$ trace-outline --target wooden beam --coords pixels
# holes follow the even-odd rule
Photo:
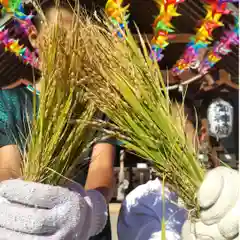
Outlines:
[[[169,42],[172,43],[188,43],[192,34],[177,34],[176,33],[175,38],[171,39],[169,39]],[[143,33],[142,35],[144,39],[146,39],[150,42],[151,42],[153,35],[154,34],[145,34]],[[136,34],[133,35],[137,38],[138,38],[138,35]]]
[[[219,71],[219,75],[220,75],[218,80],[215,83],[215,84],[204,87],[203,88],[203,89],[205,92],[213,90],[222,86],[226,86],[231,88],[234,89],[239,90],[239,88],[238,84],[235,83],[231,81],[231,75],[223,69],[220,69]]]
[[[12,18],[13,14],[9,14],[7,13],[4,17],[0,19],[0,27],[1,27],[8,21]]]
[[[170,40],[170,43],[189,43],[190,39],[193,35],[191,34],[176,34],[176,37],[175,38]]]
[[[236,7],[231,3],[227,3],[227,9],[230,10],[232,15],[236,17],[239,15],[239,9]]]

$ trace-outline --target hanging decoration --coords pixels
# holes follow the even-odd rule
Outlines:
[[[13,53],[23,61],[23,63],[27,64],[31,64],[33,67],[38,68],[38,60],[37,53],[35,52],[31,52],[27,47],[23,47],[25,46],[19,44],[19,41],[11,38],[9,38],[8,31],[9,30],[5,30],[4,27],[0,29],[0,44],[3,44],[5,51],[8,51]]]
[[[220,39],[220,41],[216,42],[212,49],[209,51],[205,59],[201,62],[199,71],[204,74],[211,68],[219,61],[223,58],[222,57],[230,53],[231,51],[231,47],[233,46],[237,46],[239,43],[239,19],[237,16],[235,19],[235,24],[236,25],[232,26],[231,30],[226,30],[223,35]]]
[[[19,40],[14,39],[10,37],[9,38],[8,30],[4,28],[6,27],[1,27],[0,30],[0,44],[2,44],[6,52],[7,51],[13,53],[23,61],[23,63],[32,65],[33,67],[38,68],[38,56],[37,51],[31,52],[28,48],[23,45],[20,45]],[[13,1],[15,0],[0,0],[0,3],[5,12],[11,14],[15,17],[15,23],[17,26],[17,30],[22,32],[27,35],[29,35],[31,28],[31,26],[33,26],[31,19],[33,18],[33,14],[26,15],[24,12],[23,4],[22,4],[21,0]]]
[[[129,19],[129,15],[130,17],[129,10],[129,4],[123,7],[123,0],[108,0],[105,7],[105,12],[111,21],[113,25],[113,32],[114,36],[117,36],[121,38],[123,37],[124,30],[125,24],[126,22],[128,25]]]
[[[0,4],[2,7],[3,10],[4,8],[5,13],[9,13],[15,15],[24,15],[23,12],[22,10],[21,12],[21,4],[22,6],[21,0],[0,0]]]
[[[176,17],[181,15],[177,12],[177,5],[180,3],[184,2],[186,0],[155,0],[159,9],[159,14],[155,19],[153,26],[154,32],[154,36],[151,42],[151,58],[155,58],[158,62],[159,61],[163,58],[163,53],[162,55],[163,50],[167,47],[169,43],[168,40],[171,36],[172,37],[169,33],[173,33],[174,32],[174,28],[172,24],[171,23],[172,17]]]
[[[32,18],[35,16],[31,13],[28,15],[24,13],[24,9],[23,4],[21,0],[13,1],[15,0],[0,0],[0,3],[1,17],[5,17],[4,16],[6,13],[11,14],[15,17],[16,21],[15,21],[18,26],[17,29],[19,32],[23,32],[27,35],[29,35],[29,32],[31,28],[31,26],[33,26],[32,22]]]
[[[208,46],[212,41],[212,34],[213,30],[221,26],[223,26],[223,24],[220,20],[221,16],[224,14],[228,14],[231,12],[230,11],[226,9],[227,5],[227,1],[219,0],[206,0],[207,4],[205,6],[207,13],[204,19],[203,21],[202,19],[201,25],[198,29],[196,35],[190,39],[190,41],[181,59],[177,61],[176,65],[173,67],[172,72],[174,76],[179,75],[184,71],[190,68],[191,64],[196,64],[198,57],[199,50],[202,49],[207,48]]]

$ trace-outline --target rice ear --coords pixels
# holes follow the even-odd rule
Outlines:
[[[152,60],[148,53],[148,47],[138,31],[139,41],[136,41],[127,26],[124,39],[114,38],[111,33],[111,24],[106,19],[101,23],[105,25],[101,28],[98,23],[90,22],[83,26],[82,30],[87,37],[82,47],[86,50],[89,72],[94,73],[98,78],[89,79],[88,84],[82,84],[87,90],[89,98],[93,99],[99,109],[106,113],[107,115],[115,124],[112,131],[112,135],[117,136],[123,143],[125,147],[151,162],[160,176],[166,176],[166,180],[184,201],[189,208],[196,208],[196,199],[195,194],[203,179],[204,173],[204,169],[201,163],[197,159],[198,154],[193,144],[190,144],[184,132],[185,115],[180,115],[184,112],[181,105],[179,105],[179,124],[176,124],[176,119],[171,110],[172,105],[157,62]],[[109,128],[105,130],[109,132]]]
[[[81,40],[79,37],[79,28],[77,24],[79,17],[75,16],[74,22],[71,29],[67,32],[61,25],[61,17],[59,17],[58,24],[50,28],[47,36],[45,37],[42,56],[42,68],[40,102],[38,113],[34,117],[34,121],[30,123],[31,129],[27,143],[27,147],[23,155],[23,166],[22,170],[24,179],[32,181],[47,183],[55,185],[59,184],[65,179],[72,176],[72,170],[84,160],[80,158],[86,149],[91,145],[95,138],[96,129],[90,128],[90,123],[95,113],[96,109],[94,103],[87,99],[85,90],[77,87],[78,83],[83,80],[82,70],[84,70],[84,56],[87,54],[81,50]],[[73,124],[72,120],[77,118],[82,121],[77,121]]]

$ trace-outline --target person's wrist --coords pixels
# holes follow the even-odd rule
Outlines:
[[[107,205],[106,201],[104,197],[99,191],[95,190],[87,190],[86,192],[87,196],[85,197],[87,201],[92,209],[92,219],[91,217],[92,222],[91,223],[90,236],[94,236],[100,233],[104,228],[106,224],[108,215],[107,206]]]

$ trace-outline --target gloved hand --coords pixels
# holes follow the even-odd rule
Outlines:
[[[221,166],[214,169],[207,173],[205,178],[199,190],[198,195],[198,199],[201,209],[200,220],[194,223],[189,220],[186,221],[182,229],[182,240],[211,240],[238,239],[239,230],[240,208],[240,180],[238,171]]]
[[[18,180],[8,180],[0,183],[0,240],[73,240],[75,239],[86,240],[102,231],[106,223],[107,217],[107,206],[104,197],[98,191],[92,190],[86,192],[79,184],[77,193],[76,188],[72,191],[66,188],[58,187],[37,183]]]

